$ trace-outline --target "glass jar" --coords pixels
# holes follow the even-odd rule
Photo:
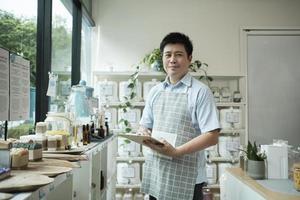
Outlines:
[[[294,173],[293,171],[294,185],[294,186],[297,191],[300,191],[300,163],[295,163],[297,164],[294,164],[293,169]]]

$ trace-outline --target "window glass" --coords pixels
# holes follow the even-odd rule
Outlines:
[[[30,116],[29,120],[15,121],[10,121],[8,124],[8,137],[18,138],[21,135],[28,134],[29,130],[33,128],[35,113],[35,98],[36,68],[36,45],[37,23],[37,0],[28,0],[24,1],[20,0],[0,0],[0,45],[8,50],[17,54],[21,56],[30,61],[30,87]],[[4,122],[1,122],[0,127],[0,137],[2,137],[4,131],[3,126]]]
[[[64,106],[70,91],[71,79],[71,72],[72,50],[72,4],[67,4],[67,1],[61,0],[53,0],[52,15],[52,51],[51,66],[51,70],[54,74],[58,75],[57,88],[57,97],[51,97],[50,104],[50,111],[59,112],[64,112]]]
[[[88,85],[92,85],[91,78],[91,41],[92,35],[91,37],[92,27],[91,28],[83,18],[82,22],[81,41],[81,79],[86,81]]]

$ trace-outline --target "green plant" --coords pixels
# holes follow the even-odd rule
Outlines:
[[[164,71],[163,67],[162,58],[161,52],[159,48],[155,48],[151,53],[144,55],[146,56],[142,59],[141,63],[143,63],[149,66],[150,67],[154,68],[157,71]]]
[[[192,72],[199,72],[199,71],[205,74],[203,76],[202,74],[199,78],[199,80],[201,80],[205,79],[206,82],[209,87],[210,87],[210,82],[214,80],[213,79],[212,77],[208,76],[207,71],[208,64],[202,62],[198,60],[195,60],[195,61],[191,63],[189,67]]]
[[[128,81],[130,81],[129,82],[128,86],[127,86],[130,90],[128,95],[124,97],[125,101],[120,104],[119,104],[118,108],[123,109],[121,110],[125,113],[129,111],[133,106],[132,105],[132,101],[136,95],[135,90],[137,82],[138,75],[139,75],[140,68],[141,67],[137,66],[135,71],[130,77]],[[119,122],[119,124],[123,124],[125,128],[124,129],[123,131],[126,133],[128,133],[132,131],[132,129],[130,125],[130,122],[126,119],[120,119]]]
[[[258,148],[255,141],[253,144],[253,146],[249,140],[248,143],[246,150],[240,149],[241,151],[245,152],[248,160],[260,161],[264,161],[266,158],[266,156],[264,152],[258,152]]]

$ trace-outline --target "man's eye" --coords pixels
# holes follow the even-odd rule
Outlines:
[[[165,54],[165,57],[168,58],[172,55],[169,54]]]

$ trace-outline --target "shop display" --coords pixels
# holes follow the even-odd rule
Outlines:
[[[131,89],[127,86],[131,83],[128,81],[121,81],[119,84],[119,99],[121,102],[125,101],[125,98],[123,97],[129,96],[130,92]],[[142,92],[141,81],[140,83],[137,79],[135,90],[133,91],[136,95],[133,99],[133,101],[141,101],[142,97]]]
[[[118,112],[118,121],[122,120],[120,119],[124,119],[128,120],[132,129],[135,130],[138,128],[140,119],[141,117],[141,110],[136,108],[128,110],[125,114],[122,109],[119,109]],[[125,128],[123,124],[121,124],[119,125],[121,129]]]
[[[152,79],[152,81],[145,81],[143,84],[143,98],[145,102],[147,98],[147,96],[152,87],[156,86],[156,85],[160,83],[156,80],[158,79]]]
[[[242,128],[242,119],[241,110],[236,108],[223,108],[225,109],[220,109],[220,120],[221,128],[224,129],[236,128],[237,129]]]
[[[238,136],[219,136],[218,148],[220,156],[226,158],[236,159],[238,157],[240,144],[240,137]]]
[[[217,165],[214,163],[206,163],[206,173],[208,184],[216,184],[217,180]]]
[[[30,161],[34,161],[41,160],[42,158],[42,145],[38,143],[14,143],[13,146],[13,148],[23,148],[28,150],[29,158]]]
[[[140,156],[141,152],[140,151],[140,144],[136,143],[132,141],[128,141],[128,139],[120,137],[118,137],[118,152],[119,156],[128,156],[135,157]]]
[[[96,83],[96,90],[95,95],[100,99],[98,100],[102,103],[113,102],[118,101],[118,86],[117,82],[112,81],[108,81],[106,78],[104,81],[100,81]]]
[[[115,108],[106,108],[105,111],[105,118],[107,118],[107,121],[110,128],[111,126],[111,129],[113,129],[117,128],[117,109]]]
[[[117,182],[120,184],[139,184],[140,182],[140,167],[139,163],[130,163],[132,164],[126,163],[118,163],[117,166]]]

